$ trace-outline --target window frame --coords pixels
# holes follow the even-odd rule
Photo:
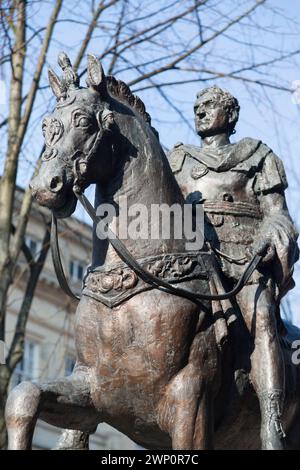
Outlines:
[[[31,253],[34,259],[38,259],[37,258],[39,255],[42,247],[41,246],[41,242],[37,237],[33,236],[30,234],[26,234],[25,237],[25,242]],[[36,244],[36,248],[33,253],[33,251],[31,245],[31,243],[35,243]]]
[[[40,354],[40,344],[32,338],[26,338],[24,344],[24,351],[22,360],[16,366],[12,376],[11,382],[13,387],[24,381],[38,382],[39,376]]]
[[[69,273],[71,281],[75,283],[81,283],[83,280],[85,272],[86,267],[83,261],[77,260],[79,259],[75,259],[71,258],[69,262]],[[81,269],[81,275],[78,274]]]

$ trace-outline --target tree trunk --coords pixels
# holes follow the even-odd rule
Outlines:
[[[7,395],[10,377],[10,372],[6,365],[1,365],[0,368],[0,449],[7,449],[7,435],[4,412],[5,414],[5,404],[7,399]]]
[[[5,341],[5,317],[7,292],[12,274],[12,263],[10,250],[11,230],[16,179],[18,160],[18,155],[14,154],[13,149],[16,144],[18,128],[21,119],[22,103],[22,94],[24,65],[26,49],[25,45],[26,39],[26,2],[23,0],[17,0],[14,5],[17,17],[15,28],[15,42],[13,46],[11,64],[12,70],[12,74],[10,90],[8,128],[8,143],[3,174],[0,181],[0,276],[1,280],[0,289],[0,340]]]
[[[0,268],[0,325],[0,340],[5,341],[5,316],[7,299],[8,289],[11,283],[12,272],[11,263],[8,259],[2,270]]]

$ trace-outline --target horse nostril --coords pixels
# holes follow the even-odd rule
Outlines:
[[[53,192],[57,192],[61,190],[63,186],[63,182],[61,178],[58,176],[51,178],[50,186],[50,190]]]

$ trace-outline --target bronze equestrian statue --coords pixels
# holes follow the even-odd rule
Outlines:
[[[266,448],[282,447],[281,424],[286,434],[285,447],[300,448],[300,371],[292,362],[291,344],[281,336],[278,340],[274,316],[268,316],[275,303],[262,304],[253,294],[255,288],[267,302],[275,294],[277,303],[288,287],[289,274],[296,257],[296,234],[283,202],[284,174],[279,160],[266,150],[264,156],[248,141],[244,159],[235,165],[231,158],[238,160],[238,153],[229,151],[226,160],[222,147],[230,147],[228,139],[237,118],[222,105],[205,120],[206,111],[202,111],[203,124],[198,127],[214,125],[212,136],[201,134],[206,142],[214,141],[211,153],[197,150],[196,158],[183,147],[184,157],[171,155],[170,160],[176,161],[180,173],[193,158],[192,174],[216,177],[216,195],[219,196],[220,182],[217,174],[224,161],[232,173],[225,199],[210,196],[208,201],[201,195],[192,202],[203,203],[209,224],[207,241],[200,251],[186,251],[186,239],[123,239],[122,243],[97,237],[98,220],[81,193],[91,184],[96,184],[95,206],[108,202],[120,210],[108,229],[118,227],[121,215],[121,199],[126,197],[129,205],[138,201],[149,209],[151,204],[184,205],[184,199],[143,104],[124,83],[106,75],[94,55],[88,58],[88,88],[80,87],[78,77],[65,54],[60,54],[59,63],[63,70],[62,80],[50,71],[50,84],[58,102],[54,112],[42,122],[46,147],[38,175],[31,185],[37,202],[50,208],[55,218],[71,216],[79,198],[95,221],[92,263],[87,272],[75,320],[76,365],[71,376],[44,383],[23,382],[10,393],[5,410],[10,449],[30,449],[37,418],[66,429],[59,448],[85,447],[88,434],[94,432],[99,423],[106,422],[127,435],[141,446],[152,449],[260,448],[260,413],[256,392],[262,408],[263,433],[262,446]],[[246,200],[245,182],[267,163],[277,167],[277,183],[255,178],[255,200]],[[249,356],[267,348],[265,341],[277,342],[271,352],[266,352],[268,362],[263,369],[268,381],[259,383],[257,370],[253,373]],[[238,299],[244,303],[248,297],[255,312],[250,335],[245,325],[250,319],[250,311],[241,308],[241,316],[233,294],[239,292],[242,284],[248,293]],[[264,256],[264,263],[249,284],[245,264],[256,250]],[[182,191],[191,198],[200,192],[200,179],[188,176],[186,189]],[[248,246],[243,246],[238,260],[232,244],[239,239],[234,224],[240,222],[243,241],[247,236]],[[284,355],[285,379],[283,383],[283,364],[278,371],[272,363],[275,353]],[[261,229],[267,210],[263,205],[273,196],[269,226]],[[225,261],[237,261],[222,281],[219,259],[226,272]],[[220,238],[222,224],[228,230],[228,220],[233,238]],[[230,293],[224,294],[224,280],[229,291],[240,272],[244,273]],[[256,229],[263,230],[262,245],[254,236]],[[285,267],[283,260],[287,244],[290,255]],[[250,235],[247,230],[248,217],[255,227]],[[213,154],[219,150],[222,161],[217,165]],[[267,329],[267,333],[258,332],[256,326]],[[60,265],[56,246],[56,264]],[[61,275],[63,289],[68,289]],[[273,213],[278,207],[278,218]]]

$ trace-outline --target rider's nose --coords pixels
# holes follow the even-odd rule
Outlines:
[[[62,189],[63,185],[63,182],[61,177],[60,176],[56,176],[51,179],[49,187],[50,187],[51,192],[58,192]]]

